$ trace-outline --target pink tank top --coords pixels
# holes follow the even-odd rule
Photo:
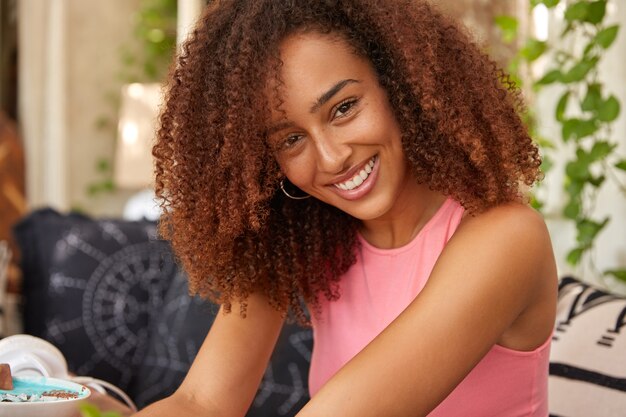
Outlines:
[[[341,298],[335,302],[321,301],[321,315],[313,318],[314,344],[309,379],[309,389],[312,396],[345,364],[360,351],[403,311],[420,292],[427,281],[435,262],[460,223],[464,210],[461,205],[452,199],[448,199],[411,242],[402,247],[391,249],[381,249],[374,247],[361,238],[362,249],[357,256],[357,261],[341,279]],[[466,377],[437,408],[430,413],[428,417],[455,417],[520,416],[544,417],[548,415],[547,400],[547,389],[550,337],[543,345],[532,351],[517,351],[495,345]]]

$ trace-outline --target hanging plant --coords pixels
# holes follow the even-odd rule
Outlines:
[[[124,83],[142,82],[164,82],[175,52],[176,44],[177,12],[177,0],[142,0],[134,19],[133,40],[120,48],[120,54],[121,68],[117,75],[118,79]],[[116,187],[113,177],[113,165],[110,156],[98,158],[95,164],[98,179],[87,185],[86,194],[92,198],[100,195],[114,192]],[[115,116],[119,107],[119,90],[106,92],[105,99],[112,109],[109,115],[102,115],[95,122],[96,129],[111,131],[111,137],[115,137],[117,126]]]
[[[620,25],[605,24],[607,0],[594,1],[584,0],[575,1],[559,0],[530,0],[530,9],[543,5],[549,9],[564,7],[563,15],[565,26],[554,45],[531,38],[527,39],[509,70],[517,73],[522,65],[528,65],[541,56],[546,55],[550,60],[547,70],[532,84],[536,90],[552,84],[559,84],[564,88],[554,109],[554,116],[560,127],[560,136],[549,141],[538,140],[544,154],[550,156],[554,149],[571,148],[572,152],[565,164],[565,180],[563,186],[568,198],[562,210],[563,217],[574,223],[576,230],[576,241],[567,253],[566,260],[571,265],[585,265],[599,277],[610,276],[626,281],[626,268],[620,267],[599,271],[594,262],[597,238],[610,224],[611,216],[598,217],[595,212],[599,192],[609,183],[613,183],[626,200],[626,158],[619,153],[613,126],[620,113],[621,104],[618,98],[611,93],[599,75],[598,66],[619,34]],[[517,19],[510,17],[499,19],[496,23],[502,30],[505,39],[518,39],[510,34],[517,31]],[[530,131],[538,137],[533,123]]]

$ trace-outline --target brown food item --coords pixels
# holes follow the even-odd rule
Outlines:
[[[0,390],[13,390],[13,384],[10,366],[9,364],[4,363],[0,365]]]
[[[52,391],[47,391],[42,393],[42,396],[47,396],[65,399],[69,399],[78,398],[78,393],[74,392],[67,391],[61,390],[50,390]]]

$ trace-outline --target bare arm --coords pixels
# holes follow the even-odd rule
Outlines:
[[[333,415],[367,417],[425,416],[454,389],[495,343],[504,342],[517,348],[531,350],[547,340],[552,330],[556,297],[556,272],[548,234],[541,218],[530,209],[520,205],[513,205],[493,209],[475,218],[467,218],[456,232],[437,262],[425,288],[395,321],[330,379],[297,417],[319,417]]]
[[[264,296],[252,295],[248,300],[248,311],[245,319],[239,315],[239,304],[233,304],[233,313],[225,314],[220,310],[187,376],[175,394],[150,406],[138,413],[136,417],[181,416],[239,417],[245,415],[253,399],[275,345],[283,323],[281,315],[270,306]]]

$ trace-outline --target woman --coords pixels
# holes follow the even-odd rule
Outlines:
[[[539,177],[540,158],[517,113],[518,97],[509,82],[456,25],[422,2],[361,0],[243,0],[213,2],[186,45],[173,74],[156,147],[157,193],[164,201],[163,232],[169,238],[189,275],[192,290],[222,302],[222,309],[181,388],[172,396],[147,408],[141,415],[243,416],[251,403],[285,317],[290,313],[301,322],[308,322],[303,304],[310,310],[315,340],[310,379],[311,400],[298,416],[546,416],[548,355],[556,301],[556,272],[548,234],[540,216],[524,204],[523,191]]]

